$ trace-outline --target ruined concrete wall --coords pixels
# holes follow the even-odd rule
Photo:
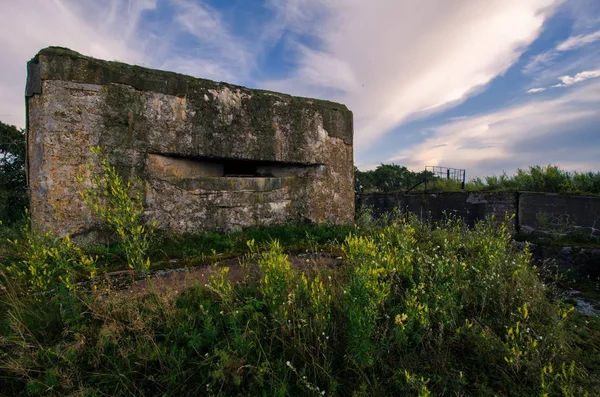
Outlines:
[[[473,224],[477,221],[491,215],[504,218],[504,214],[515,215],[515,225],[519,231],[526,233],[538,232],[543,233],[565,234],[574,233],[590,237],[600,237],[600,197],[581,196],[545,193],[515,192],[445,192],[441,193],[370,193],[361,198],[360,203],[373,208],[377,217],[396,208],[417,214],[420,218],[435,221],[442,220],[445,214],[453,214],[462,218],[469,224]]]
[[[90,157],[90,146],[99,145],[108,155],[110,161],[125,178],[140,177],[144,182],[146,219],[158,222],[159,228],[177,232],[224,231],[259,224],[308,221],[313,222],[350,223],[354,216],[353,173],[353,114],[343,105],[326,101],[294,97],[279,93],[257,90],[114,62],[109,62],[87,57],[67,49],[51,47],[40,51],[28,64],[27,100],[29,176],[32,220],[34,224],[61,234],[84,234],[97,228],[99,224],[78,196],[77,176],[85,174],[85,163]]]
[[[591,237],[600,237],[600,197],[579,196],[543,193],[530,193],[522,192],[519,199],[519,225],[522,232],[533,232],[537,231],[563,234],[576,233]]]
[[[362,198],[361,203],[373,208],[377,217],[396,208],[400,210],[415,213],[422,219],[433,221],[439,221],[444,219],[449,215],[463,218],[467,224],[472,225],[488,216],[493,215],[500,219],[504,219],[505,214],[511,216],[516,214],[518,205],[517,193],[505,192],[446,192],[442,193],[373,193],[367,194]]]

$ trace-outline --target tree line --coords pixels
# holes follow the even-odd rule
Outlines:
[[[525,168],[519,168],[515,174],[509,175],[504,172],[500,175],[473,178],[465,184],[465,191],[522,191],[590,195],[600,195],[600,171],[574,172],[564,170],[555,165],[536,165]],[[381,164],[375,170],[361,171],[355,167],[355,191],[357,195],[372,192],[389,192],[406,191],[415,187],[414,191],[421,191],[425,189],[425,184],[417,185],[427,177],[427,191],[454,191],[463,190],[460,181],[442,179],[428,171],[415,172],[409,170],[405,167],[394,164]]]

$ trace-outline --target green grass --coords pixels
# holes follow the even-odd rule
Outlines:
[[[125,297],[118,294],[100,295],[81,289],[58,288],[46,294],[28,294],[18,276],[6,280],[8,291],[0,297],[0,390],[7,395],[184,395],[261,396],[331,395],[350,396],[377,395],[579,395],[600,393],[598,330],[597,319],[570,313],[569,303],[553,298],[552,289],[531,265],[529,253],[514,249],[509,229],[490,220],[470,229],[456,220],[433,227],[413,218],[392,217],[374,224],[363,220],[354,228],[299,226],[253,229],[227,235],[170,236],[151,257],[151,268],[160,257],[194,258],[210,251],[212,255],[245,253],[246,270],[259,278],[231,285],[227,268],[217,268],[209,284],[194,286],[182,292],[159,293],[150,286],[146,293]],[[311,246],[342,253],[343,263],[340,267],[296,271],[289,267],[286,251]]]
[[[248,253],[247,241],[254,240],[258,247],[265,247],[276,239],[291,253],[308,251],[313,252],[325,249],[330,250],[340,244],[348,234],[354,230],[354,226],[344,225],[291,224],[289,225],[255,226],[242,230],[226,233],[186,233],[181,235],[170,233],[157,233],[154,237],[148,253],[152,263],[151,270],[176,267],[209,265],[220,260],[238,257]],[[116,243],[109,246],[99,245],[86,247],[86,251],[91,255],[99,257],[98,261],[104,271],[113,271],[127,269],[126,256],[120,244]]]
[[[590,390],[590,395],[596,395],[600,389],[600,317],[589,316],[578,313],[574,313],[567,322],[566,326],[569,331],[569,337],[576,348],[574,350],[575,354],[574,359],[579,363],[582,373],[586,375],[581,380],[587,390]]]
[[[280,225],[256,227],[251,227],[240,231],[223,234],[213,233],[200,234],[166,235],[162,238],[153,250],[153,254],[158,258],[162,255],[169,258],[176,258],[195,257],[211,254],[213,250],[223,254],[234,255],[239,255],[247,252],[248,248],[246,242],[253,239],[259,246],[266,245],[276,239],[289,250],[297,250],[314,249],[336,243],[341,243],[348,234],[353,231],[354,226],[301,224],[299,225]]]

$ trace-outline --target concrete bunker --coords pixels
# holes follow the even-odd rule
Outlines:
[[[88,235],[102,226],[86,207],[77,193],[81,188],[76,176],[85,175],[85,163],[91,157],[90,146],[100,146],[124,178],[139,177],[143,182],[145,215],[148,221],[156,221],[160,229],[178,232],[225,231],[256,225],[293,222],[350,223],[354,218],[352,113],[343,105],[327,101],[297,97],[269,91],[258,90],[115,62],[94,59],[64,48],[50,47],[40,51],[29,63],[26,93],[28,141],[28,181],[30,189],[32,222],[38,227],[61,234]]]

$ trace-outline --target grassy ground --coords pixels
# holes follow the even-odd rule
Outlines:
[[[489,221],[470,229],[455,221],[433,228],[414,219],[393,218],[380,223],[364,222],[353,228],[301,226],[255,229],[229,235],[164,236],[150,250],[150,269],[175,259],[193,263],[241,254],[240,274],[231,282],[231,268],[216,266],[207,278],[182,291],[160,290],[151,279],[143,291],[133,296],[84,289],[64,284],[41,283],[28,267],[44,268],[34,254],[66,271],[89,269],[79,263],[90,255],[102,254],[97,264],[101,268],[119,267],[128,262],[116,245],[108,250],[69,251],[68,244],[55,240],[22,240],[21,245],[4,245],[0,252],[7,290],[0,298],[0,390],[7,395],[316,395],[516,395],[600,395],[600,323],[597,318],[573,313],[569,302],[531,266],[529,253],[513,248],[510,230]],[[326,250],[343,259],[328,267],[294,267],[289,252]]]
[[[277,225],[266,227],[252,227],[239,231],[227,233],[188,233],[180,235],[169,233],[156,235],[151,245],[148,253],[151,260],[153,269],[165,269],[175,267],[210,265],[218,261],[242,256],[249,252],[247,242],[253,240],[258,247],[264,247],[276,239],[289,252],[293,253],[325,249],[331,251],[335,251],[348,234],[354,230],[354,226],[298,224],[300,225]],[[109,247],[103,246],[88,247],[90,254],[97,255],[104,270],[111,271],[127,269],[125,253],[118,243]]]

